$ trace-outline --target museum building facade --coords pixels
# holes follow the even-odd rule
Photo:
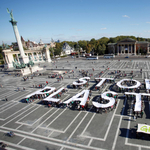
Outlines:
[[[133,39],[129,38],[125,38],[127,39],[124,39],[120,41],[119,41],[116,43],[108,43],[108,53],[111,54],[118,54],[116,55],[125,54],[133,54],[135,55],[140,53],[140,49],[141,50],[146,54],[150,54],[150,48],[149,50],[150,44],[150,42],[146,41],[137,41]]]

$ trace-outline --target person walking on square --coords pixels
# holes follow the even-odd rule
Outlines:
[[[143,114],[144,114],[142,110],[141,111],[141,118],[143,118]]]
[[[7,97],[5,95],[5,101],[8,101]]]

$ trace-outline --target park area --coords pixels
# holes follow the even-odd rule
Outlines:
[[[108,59],[90,60],[65,58],[51,63],[41,63],[40,66],[44,68],[41,72],[37,72],[33,75],[24,78],[18,74],[14,74],[4,70],[0,71],[0,96],[0,146],[7,143],[5,149],[12,150],[32,150],[36,149],[41,150],[121,150],[145,150],[150,149],[150,64],[149,59]]]

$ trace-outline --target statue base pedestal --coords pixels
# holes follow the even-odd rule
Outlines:
[[[32,66],[34,67],[25,68],[21,69],[21,73],[23,76],[26,75],[31,74],[35,72],[39,72],[39,71],[43,70],[43,68],[36,66]]]
[[[29,59],[28,56],[22,56],[24,57],[20,56],[19,57],[19,62],[22,63],[26,64],[29,63]]]
[[[11,64],[4,64],[4,68],[7,69],[14,67],[13,66],[12,62]]]
[[[51,62],[52,60],[50,58],[45,61],[47,62]]]

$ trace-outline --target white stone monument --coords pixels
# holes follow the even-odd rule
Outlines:
[[[17,26],[17,21],[14,20],[12,12],[13,11],[9,12],[9,10],[7,7],[7,11],[10,15],[11,19],[10,21],[12,24],[15,35],[18,45],[20,53],[19,59],[20,63],[25,63],[26,65],[29,61],[29,60],[28,56],[25,55],[24,50],[22,45],[21,40]]]
[[[21,63],[28,64],[29,62],[29,57],[25,55],[21,40],[17,26],[17,21],[14,20],[13,15],[11,10],[11,13],[7,7],[7,11],[10,15],[11,19],[10,21],[12,24],[15,35],[18,45],[20,53],[19,59],[20,65]],[[24,68],[20,70],[22,74],[22,75],[26,75],[40,70],[42,70],[44,69],[37,66],[32,66],[34,67]]]

